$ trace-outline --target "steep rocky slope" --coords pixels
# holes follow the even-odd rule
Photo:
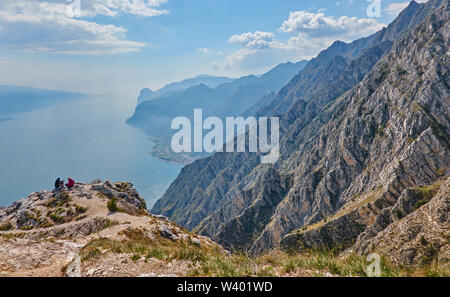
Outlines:
[[[261,114],[282,114],[281,160],[275,166],[260,165],[258,156],[250,154],[217,154],[186,167],[151,212],[165,214],[178,223],[201,234],[207,235],[229,248],[248,249],[254,253],[266,251],[283,242],[285,248],[301,249],[303,245],[312,247],[327,246],[349,246],[370,226],[382,210],[394,206],[405,189],[427,186],[448,175],[450,166],[449,151],[449,107],[448,54],[449,43],[448,0],[418,4],[414,2],[387,28],[368,38],[349,44],[338,42],[310,62],[307,67],[280,92],[272,103],[262,110]],[[311,233],[314,240],[306,240]],[[284,240],[283,236],[295,231]]]
[[[355,212],[340,217],[342,227],[331,226],[331,230],[351,226],[350,221],[360,223],[359,229],[364,229],[382,209],[395,203],[405,188],[425,186],[435,182],[439,178],[448,174],[450,161],[448,151],[449,112],[448,107],[449,90],[448,85],[448,39],[449,35],[448,14],[448,2],[444,1],[443,5],[423,23],[413,30],[393,48],[389,55],[384,57],[362,84],[350,96],[351,100],[346,109],[345,115],[341,117],[342,122],[351,118],[359,127],[359,135],[355,134],[358,129],[349,129],[350,134],[344,137],[352,140],[350,150],[344,142],[336,139],[345,146],[341,154],[345,165],[352,167],[359,165],[363,159],[364,168],[354,179],[340,197],[338,204],[341,208],[347,203],[347,209],[352,209],[351,200],[361,201],[361,189],[367,189],[365,193],[370,193],[367,204],[357,208]],[[378,121],[372,124],[377,129],[370,146],[365,147],[361,137],[371,137],[362,133],[367,125],[367,119],[373,118],[374,113],[369,110],[378,111]],[[316,233],[325,232],[327,227],[337,223],[332,221],[315,230],[306,233]],[[351,232],[341,234],[351,240],[359,234],[357,228]],[[330,126],[328,134],[338,133],[339,129]],[[341,242],[340,237],[335,234],[331,241]],[[356,215],[362,208],[367,208],[367,211]],[[371,113],[370,117],[364,117],[364,111]],[[333,120],[330,124],[337,125]],[[350,214],[357,217],[349,218]]]
[[[334,113],[335,118],[325,125],[312,145],[319,158],[299,165],[300,170],[305,170],[306,176],[313,167],[305,168],[305,165],[316,166],[318,171],[325,169],[324,178],[317,186],[315,202],[322,200],[324,204],[322,217],[327,216],[342,208],[351,199],[360,194],[373,191],[382,186],[381,199],[373,198],[382,208],[396,201],[405,187],[427,185],[435,181],[439,176],[448,174],[449,167],[448,142],[449,121],[448,112],[448,45],[448,2],[444,1],[443,6],[396,44],[388,54],[380,60],[366,79],[345,98],[342,112]],[[278,211],[280,216],[296,204],[291,202]],[[273,234],[278,227],[276,223],[268,232]],[[304,222],[314,223],[317,219]],[[303,149],[300,154],[306,154]]]
[[[354,255],[339,257],[335,254],[327,252],[307,252],[294,255],[276,249],[257,258],[242,254],[231,254],[207,238],[191,233],[162,217],[148,214],[144,207],[143,201],[129,183],[107,183],[77,184],[73,191],[56,193],[45,191],[32,194],[28,197],[0,210],[0,276],[16,276],[123,277],[228,276],[367,276],[367,257]],[[444,266],[423,266],[416,269],[403,269],[382,258],[382,276],[448,276],[448,269]],[[436,212],[439,223],[448,213],[448,209],[441,209]],[[435,245],[430,234],[426,234],[427,243]],[[113,207],[111,201],[115,201],[118,212],[110,212]]]

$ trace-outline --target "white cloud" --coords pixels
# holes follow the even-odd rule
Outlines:
[[[197,52],[199,52],[203,54],[209,54],[210,52],[208,48],[199,48],[198,47]]]
[[[252,49],[261,49],[270,47],[270,43],[275,39],[275,35],[273,33],[256,31],[255,33],[249,32],[238,35],[234,35],[229,38],[229,42],[232,43],[239,44],[247,48]]]
[[[265,67],[270,67],[274,65],[288,61],[299,61],[305,59],[310,59],[317,55],[321,50],[329,46],[333,41],[330,39],[317,39],[311,40],[311,38],[303,34],[299,34],[298,36],[292,37],[286,42],[282,42],[275,40],[271,41],[266,48],[253,48],[245,47],[234,52],[226,56],[222,68],[227,69],[232,69],[236,68],[243,69],[255,69],[255,72]]]
[[[156,16],[169,13],[164,9],[158,9],[162,4],[167,3],[167,0],[151,0],[146,3],[144,0],[131,0],[133,1],[125,0],[94,0],[93,3],[97,3],[97,6],[103,6],[104,8],[135,15],[138,15],[147,17]]]
[[[382,28],[383,25],[378,23],[375,19],[369,18],[362,18],[343,16],[336,18],[331,16],[327,16],[323,13],[313,13],[305,11],[296,11],[290,13],[288,20],[284,21],[279,30],[286,33],[305,33],[313,37],[339,36],[340,38],[349,39],[356,38],[370,34]]]
[[[3,29],[0,33],[0,47],[7,48],[56,53],[93,55],[125,53],[138,51],[147,44],[126,39],[127,28],[110,24],[99,24],[89,19],[100,15],[108,17],[115,17],[122,13],[150,17],[168,13],[168,11],[158,8],[168,0],[151,0],[147,2],[140,0],[99,0],[81,1],[80,18],[72,18],[68,11],[71,2],[64,0],[47,0],[43,1],[31,0],[0,0],[0,25]]]
[[[219,64],[215,62],[214,61],[211,65],[212,70],[219,70],[220,68]]]
[[[240,44],[242,48],[233,52],[224,58],[223,68],[227,69],[236,68],[246,69],[267,66],[288,61],[296,61],[304,59],[310,59],[317,55],[320,51],[331,45],[334,41],[339,40],[346,42],[350,42],[359,38],[372,34],[381,29],[385,25],[378,23],[375,19],[360,18],[344,16],[337,18],[327,16],[323,13],[312,13],[304,11],[297,11],[291,13],[286,21],[284,21],[279,29],[280,32],[288,35],[287,41],[279,41],[274,33],[257,31],[253,33],[249,32],[238,35],[234,35],[229,38],[229,43]]]
[[[235,65],[243,62],[246,58],[250,57],[255,54],[258,53],[258,49],[244,48],[239,50],[238,50],[228,55],[225,59],[225,63],[224,67],[226,68],[230,68]]]
[[[404,2],[394,3],[391,4],[383,10],[383,11],[387,13],[391,16],[396,16],[409,5],[410,2],[408,1]],[[416,2],[420,3],[424,3],[429,1],[427,0],[416,0]]]

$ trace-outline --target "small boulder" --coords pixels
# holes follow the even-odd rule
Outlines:
[[[173,241],[175,241],[179,239],[179,236],[175,235],[170,228],[164,225],[160,227],[160,233],[162,237],[169,239]]]
[[[65,275],[68,277],[81,277],[81,259],[79,255],[75,254],[71,254],[69,257],[70,264],[67,267]]]
[[[192,244],[198,247],[202,246],[201,245],[201,243],[199,239],[197,238],[191,238],[191,240]]]

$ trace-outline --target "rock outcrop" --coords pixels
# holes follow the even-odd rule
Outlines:
[[[222,251],[222,248],[207,238],[195,235],[172,223],[165,218],[149,214],[144,201],[130,183],[112,183],[108,181],[89,184],[77,183],[73,190],[56,192],[48,191],[33,193],[29,197],[16,202],[12,206],[0,208],[0,276],[96,276],[186,275],[192,259],[179,260],[180,255],[192,253],[207,254],[209,250]],[[173,257],[170,266],[166,264],[164,257]],[[111,212],[111,201],[114,201],[116,211]]]
[[[85,219],[89,214],[91,200],[98,208],[98,201],[93,196],[99,196],[105,199],[116,199],[117,206],[121,211],[134,215],[143,214],[147,213],[145,201],[139,195],[130,183],[113,183],[106,181],[107,182],[89,184],[77,183],[72,191],[63,190],[58,192],[52,191],[46,191],[33,193],[27,198],[17,201],[11,206],[0,209],[0,231],[10,231],[19,230],[24,231],[39,230],[64,224],[71,223],[73,224]],[[74,229],[82,229],[79,225]],[[99,224],[94,223],[92,227]],[[80,204],[76,202],[85,202]],[[89,234],[81,234],[84,236]]]

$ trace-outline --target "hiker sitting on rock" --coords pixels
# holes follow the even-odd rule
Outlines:
[[[64,180],[59,179],[61,178],[56,178],[58,179],[55,182],[55,191],[59,191],[63,189],[64,187]]]
[[[72,190],[75,185],[75,181],[71,178],[68,178],[68,184],[67,182],[66,187],[69,189],[67,190]]]

